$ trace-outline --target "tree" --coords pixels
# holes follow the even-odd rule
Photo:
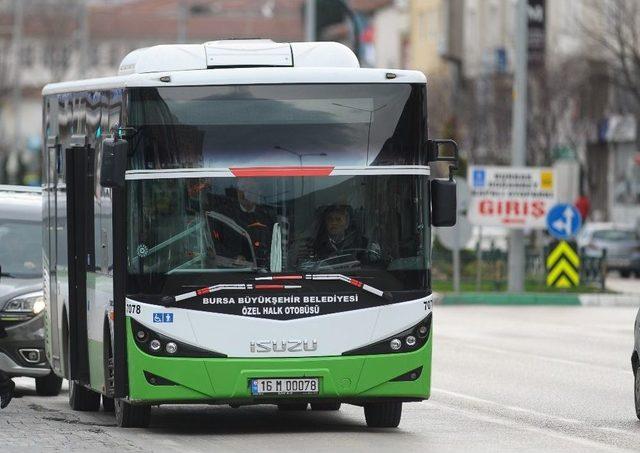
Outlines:
[[[640,3],[636,0],[587,0],[586,14],[579,24],[585,38],[610,66],[609,75],[612,84],[626,93],[633,99],[633,110],[640,111]]]

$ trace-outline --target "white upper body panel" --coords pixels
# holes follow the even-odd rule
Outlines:
[[[267,40],[243,40],[239,41],[218,41],[204,44],[176,45],[162,45],[135,50],[126,56],[122,62],[118,76],[49,84],[42,91],[43,95],[104,89],[140,87],[218,85],[318,83],[427,83],[424,74],[418,71],[360,68],[356,57],[350,50],[341,44],[329,42],[280,44]],[[291,64],[287,64],[287,55],[290,55]]]

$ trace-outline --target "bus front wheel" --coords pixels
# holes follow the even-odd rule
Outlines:
[[[149,426],[150,419],[151,407],[148,405],[135,405],[131,404],[126,401],[116,397],[114,400],[114,408],[117,425],[124,428],[135,427],[143,428]]]
[[[401,419],[402,409],[402,402],[382,402],[378,403],[368,403],[364,405],[364,410],[366,422],[368,427],[377,428],[393,428],[398,427]]]

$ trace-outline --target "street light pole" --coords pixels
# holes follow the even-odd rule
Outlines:
[[[305,41],[309,42],[313,42],[317,40],[316,33],[316,20],[317,22],[316,0],[306,0],[305,7]]]
[[[526,129],[527,113],[527,43],[528,35],[527,0],[517,0],[515,16],[515,53],[513,103],[512,128],[512,145],[511,166],[516,167],[522,167],[526,165],[526,153],[527,133]],[[508,277],[508,292],[520,292],[524,291],[525,269],[525,257],[524,234],[522,229],[512,229],[509,236]]]
[[[184,0],[180,0],[178,4],[178,9],[177,32],[177,42],[181,44],[186,43],[187,39],[187,22],[189,14],[188,10],[188,6]]]

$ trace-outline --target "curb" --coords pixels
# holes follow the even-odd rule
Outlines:
[[[439,305],[496,305],[505,306],[536,305],[577,306],[617,306],[640,307],[640,295],[618,294],[580,294],[526,293],[513,294],[505,293],[451,293],[447,294],[434,294],[434,304]]]

